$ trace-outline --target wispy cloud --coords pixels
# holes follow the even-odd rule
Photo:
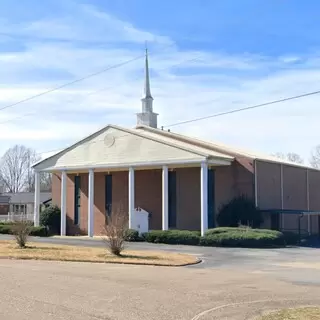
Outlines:
[[[180,46],[168,35],[145,30],[93,6],[80,4],[75,1],[59,2],[60,10],[48,17],[37,16],[18,23],[0,19],[1,31],[0,40],[4,49],[0,54],[0,107],[39,93],[48,89],[142,54],[145,40],[149,42],[152,90],[155,99],[154,107],[160,114],[159,125],[164,125],[295,95],[319,89],[320,77],[320,60],[317,52],[302,54],[288,53],[277,56],[265,54],[248,53],[242,54],[193,48],[187,50]],[[71,86],[0,112],[1,134],[0,153],[15,143],[25,143],[41,151],[55,149],[79,139],[106,124],[111,123],[127,126],[135,126],[135,113],[139,111],[143,85],[143,61],[142,59]],[[315,96],[284,103],[257,110],[253,110],[176,127],[172,130],[208,139],[212,139],[270,153],[278,151],[295,151],[307,157],[311,148],[320,142],[317,136],[320,97]]]

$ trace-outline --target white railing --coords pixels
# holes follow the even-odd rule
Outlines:
[[[19,221],[23,220],[32,221],[34,220],[34,215],[32,214],[24,214],[13,212],[9,212],[7,216],[7,221]]]

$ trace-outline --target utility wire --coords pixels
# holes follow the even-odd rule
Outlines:
[[[169,125],[163,126],[160,128],[166,128],[174,126],[181,125],[189,123],[203,120],[207,119],[221,116],[253,109],[259,108],[270,105],[287,101],[301,98],[318,94],[320,93],[320,89],[319,91],[316,91],[308,93],[276,100],[252,106],[241,108],[236,109],[224,112],[222,112],[212,115],[199,118],[196,118],[185,121],[173,123]],[[57,152],[62,150],[65,148],[58,148],[60,149],[56,149],[42,152],[36,154],[41,154],[53,152],[57,151]],[[117,138],[127,136],[130,134],[125,134],[123,135],[117,137]]]
[[[83,77],[64,84],[54,88],[44,91],[40,93],[21,100],[11,104],[5,106],[0,108],[0,111],[10,108],[14,107],[20,104],[34,99],[44,95],[58,90],[68,86],[82,81],[92,77],[96,76],[112,69],[114,69],[122,66],[142,58],[146,56],[145,55],[141,55],[132,59],[124,61],[124,62],[110,66],[104,69],[94,73],[88,75]]]
[[[84,95],[84,98],[91,96],[103,91],[112,89],[113,88],[125,85],[127,85],[127,83],[123,83],[119,84],[118,84],[101,88],[88,93]],[[164,71],[169,69],[183,64],[187,62],[192,62],[198,60],[202,56],[198,56],[194,58],[181,61],[178,63],[162,69],[156,71]],[[38,113],[36,112],[31,112],[19,116],[0,122],[0,124],[3,124],[11,122],[17,120],[19,120],[25,117],[35,115]],[[84,99],[80,104],[76,105],[79,107],[85,103]],[[66,104],[73,102],[73,99],[69,99],[71,100],[67,100]],[[141,77],[136,77],[132,80],[137,80]]]
[[[117,68],[127,64],[145,57],[145,53],[144,55],[138,56],[137,57],[115,65],[110,66],[107,68],[92,74],[83,77],[57,87],[48,90],[41,93],[27,98],[6,106],[2,107],[0,107],[0,111],[5,109],[10,108],[25,102],[32,100],[36,98],[44,95],[58,90],[65,87],[73,84],[87,79],[103,73],[109,70]],[[0,122],[0,124],[8,123],[9,122],[23,118],[27,116],[33,115],[36,114],[35,112],[33,113],[29,113]],[[116,87],[116,84],[115,86],[107,87],[102,88],[89,93],[85,96],[89,96],[110,88]],[[167,49],[175,45],[175,43],[172,43],[162,48],[162,50]],[[192,61],[198,59],[199,57],[198,58],[189,60],[187,61]],[[67,103],[71,102],[70,99]],[[178,65],[181,63],[177,64]]]
[[[308,93],[290,97],[285,98],[276,100],[256,105],[240,108],[227,111],[218,113],[211,115],[192,119],[184,121],[173,123],[168,125],[162,126],[162,128],[166,128],[185,124],[199,121],[211,118],[213,118],[221,116],[239,112],[249,110],[255,109],[267,106],[274,104],[288,101],[305,97],[319,94],[320,90]]]

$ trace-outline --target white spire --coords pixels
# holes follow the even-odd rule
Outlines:
[[[144,93],[144,97],[141,99],[142,103],[142,112],[137,114],[137,125],[142,125],[149,126],[155,128],[157,128],[157,118],[158,114],[154,113],[153,110],[153,98],[151,94],[150,83],[149,69],[148,58],[148,51],[146,48],[145,65],[145,76]]]
[[[151,94],[150,85],[149,69],[148,60],[148,49],[146,48],[145,65],[145,83],[144,92],[145,96],[144,99],[149,98],[153,99]]]

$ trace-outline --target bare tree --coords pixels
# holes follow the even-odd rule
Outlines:
[[[295,153],[291,153],[293,152],[287,154],[287,158],[289,161],[301,164],[305,163],[304,162],[303,158],[299,155]]]
[[[286,160],[300,164],[303,164],[304,162],[303,158],[298,154],[291,152],[286,154],[279,152],[276,153],[272,155],[274,156],[281,159]]]
[[[51,191],[52,183],[52,174],[50,173],[45,172],[41,172],[40,175],[40,190],[43,191]]]
[[[320,169],[320,145],[316,146],[311,152],[310,163],[312,167]]]
[[[31,231],[32,223],[25,218],[22,215],[20,219],[15,221],[12,227],[12,232],[15,238],[17,245],[18,243],[19,248],[26,248],[26,244]]]
[[[4,185],[8,192],[16,193],[21,191],[25,189],[29,190],[34,188],[34,175],[31,166],[34,163],[39,159],[37,156],[35,151],[22,145],[16,145],[5,152],[0,161],[0,179]]]
[[[111,253],[115,255],[120,256],[124,248],[124,244],[126,236],[128,229],[128,216],[121,210],[114,210],[111,214],[107,216],[106,221],[104,228],[103,233],[106,237],[103,239],[106,244],[108,249]]]

